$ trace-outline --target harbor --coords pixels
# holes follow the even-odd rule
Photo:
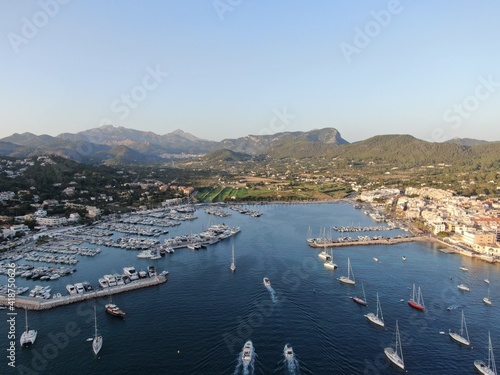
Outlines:
[[[315,248],[337,247],[341,247],[361,245],[390,245],[404,243],[408,242],[423,241],[429,241],[432,239],[427,236],[416,236],[414,237],[384,238],[376,239],[362,240],[340,241],[319,241],[315,240],[311,241],[308,241],[309,246]]]
[[[81,294],[75,294],[44,300],[37,298],[18,296],[15,297],[14,307],[30,310],[46,310],[75,303],[113,295],[116,294],[138,289],[159,285],[167,282],[167,276],[157,276],[153,278],[141,279],[123,285],[115,286],[93,291],[91,291]],[[0,296],[0,305],[7,305],[9,301],[6,296]]]

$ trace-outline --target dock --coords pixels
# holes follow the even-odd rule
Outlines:
[[[167,282],[167,278],[164,276],[154,276],[156,277],[136,280],[124,285],[109,287],[81,294],[69,295],[58,298],[45,299],[17,296],[15,298],[14,307],[22,309],[33,310],[46,310],[61,306],[84,301],[108,296],[129,291],[161,284]],[[8,305],[8,299],[4,296],[0,296],[0,305]]]
[[[315,248],[338,247],[352,246],[361,245],[376,245],[380,244],[385,245],[390,245],[409,242],[420,241],[430,241],[429,237],[416,236],[414,237],[388,238],[379,239],[375,240],[355,241],[344,241],[334,242],[320,243],[318,244],[314,242],[309,243],[309,246]]]

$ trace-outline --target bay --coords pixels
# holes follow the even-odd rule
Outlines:
[[[153,263],[159,271],[166,269],[171,273],[166,284],[113,296],[113,301],[128,313],[124,321],[105,314],[104,305],[108,300],[91,301],[40,312],[29,311],[30,326],[39,331],[36,343],[31,348],[19,348],[18,339],[24,327],[24,316],[20,310],[17,318],[16,369],[10,369],[4,356],[0,367],[10,374],[241,374],[246,372],[239,359],[243,344],[249,339],[253,342],[257,358],[247,374],[396,374],[400,372],[384,357],[383,348],[394,344],[396,319],[399,323],[406,368],[410,374],[474,374],[473,360],[487,358],[487,337],[490,330],[494,347],[500,347],[500,327],[496,325],[499,273],[495,265],[453,254],[442,253],[431,243],[408,243],[395,245],[355,246],[334,249],[334,260],[340,267],[334,271],[324,268],[317,251],[306,244],[309,227],[317,237],[321,227],[349,225],[377,225],[370,218],[347,203],[334,204],[283,204],[251,206],[264,214],[259,219],[233,212],[230,217],[213,219],[201,210],[197,211],[198,219],[173,228],[168,236],[201,232],[212,221],[241,227],[241,232],[204,250],[181,249],[156,261],[136,259],[137,252],[105,247],[95,258],[79,257],[78,272],[51,283],[53,292],[65,293],[65,284],[88,281],[97,286],[97,279],[104,274],[119,272],[127,265],[142,269]],[[466,317],[472,348],[461,347],[448,337],[448,330],[459,331],[462,308]],[[104,338],[103,348],[96,358],[86,338],[93,336],[93,304],[98,308],[98,327]],[[426,310],[423,314],[406,305],[414,283],[422,289]],[[375,311],[378,291],[387,329],[374,327],[363,315]],[[347,274],[347,257],[351,260],[357,286],[342,285],[336,278]],[[283,359],[283,346],[289,342],[299,361],[294,369]],[[361,281],[364,285],[368,307],[356,305],[349,297],[361,294]],[[487,295],[486,277],[490,279],[492,306],[485,306],[481,299]],[[0,342],[1,348],[8,348],[6,329],[2,328]],[[236,273],[230,271],[232,243],[235,249]],[[33,286],[41,283],[17,278],[19,286]],[[273,294],[263,286],[263,276],[271,279]],[[365,234],[397,235],[405,232],[394,230],[390,232],[370,232]],[[460,292],[456,286],[461,283],[468,284],[471,292]],[[470,272],[458,270],[463,264]]]

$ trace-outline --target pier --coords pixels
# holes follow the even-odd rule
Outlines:
[[[79,294],[63,296],[59,298],[44,299],[18,296],[15,297],[15,302],[14,307],[29,310],[45,310],[74,303],[108,296],[133,290],[152,286],[159,285],[167,281],[167,277],[163,276],[155,276],[157,277],[136,280],[124,285],[109,287],[94,291],[87,292],[83,294]],[[0,296],[0,305],[8,306],[8,298],[5,296]]]
[[[386,245],[390,245],[409,242],[420,241],[428,241],[431,239],[428,237],[424,237],[420,236],[418,237],[412,237],[390,238],[376,239],[360,241],[346,241],[332,242],[320,243],[312,242],[308,243],[310,247],[317,248],[336,247],[340,247],[360,245],[375,245],[379,244]]]

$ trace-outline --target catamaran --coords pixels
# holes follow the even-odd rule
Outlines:
[[[370,313],[369,313],[365,315],[364,316],[373,323],[379,326],[383,327],[385,326],[383,318],[383,316],[378,293],[377,294],[377,307],[376,314]]]
[[[362,286],[363,298],[357,297],[358,296],[352,297],[351,297],[353,301],[363,306],[366,306],[367,304],[366,297],[364,289],[364,286],[362,282]]]
[[[329,256],[325,262],[324,265],[324,267],[331,269],[333,269],[333,270],[338,268],[338,265],[333,262],[333,250],[331,250],[331,252]]]
[[[411,299],[408,302],[409,305],[414,308],[421,311],[425,311],[425,307],[424,305],[423,298],[420,287],[418,287],[418,291],[415,295],[416,287],[415,289],[415,284],[413,284],[413,291]]]
[[[94,305],[95,325],[95,332],[94,337],[92,341],[92,348],[96,356],[102,347],[103,342],[103,338],[102,335],[98,335],[97,327],[96,308]]]
[[[341,276],[338,280],[343,283],[351,285],[355,285],[355,281],[351,266],[350,262],[350,258],[348,258],[348,276]]]
[[[474,365],[478,371],[482,374],[487,375],[497,375],[496,365],[495,363],[490,333],[489,334],[489,338],[488,357],[488,361],[487,365],[484,361],[480,360],[476,360],[474,361]]]
[[[37,336],[37,331],[32,329],[30,330],[29,328],[27,315],[27,311],[25,308],[25,312],[26,328],[24,332],[23,332],[21,336],[20,341],[21,346],[25,346],[29,344],[34,344],[35,341]]]
[[[384,352],[388,359],[394,364],[400,368],[404,370],[405,369],[403,356],[399,331],[398,325],[398,321],[396,321],[396,340],[395,347],[388,347],[384,348]]]
[[[453,332],[449,331],[449,336],[460,344],[464,345],[465,346],[470,346],[470,344],[464,313],[462,309],[462,316],[460,334]],[[465,337],[464,335],[465,332]]]
[[[232,247],[232,262],[230,266],[231,271],[234,272],[235,272],[236,266],[235,267],[234,248],[234,244]]]

